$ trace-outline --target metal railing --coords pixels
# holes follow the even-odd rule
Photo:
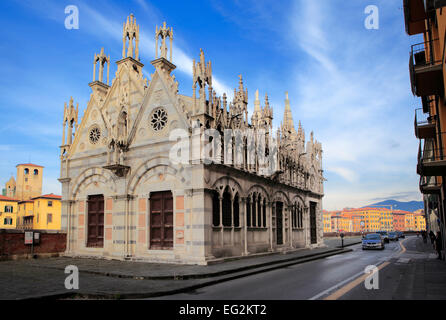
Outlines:
[[[436,134],[434,138],[430,139],[420,140],[419,157],[419,162],[426,162],[446,160],[445,153],[446,149],[444,147],[446,140],[446,132],[442,132]]]
[[[442,58],[435,58],[435,47],[440,45],[439,39],[434,39],[428,41],[415,44],[411,46],[411,54],[412,64],[414,68],[422,66],[436,65],[442,63]]]
[[[433,123],[433,121],[435,118],[435,116],[430,116],[429,113],[424,113],[423,108],[417,108],[415,111],[415,125],[417,126],[429,124]]]

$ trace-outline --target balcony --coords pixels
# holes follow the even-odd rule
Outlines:
[[[435,57],[434,53],[431,49],[439,46],[439,41],[436,39],[429,41],[412,45],[409,66],[410,77],[413,94],[421,97],[440,94],[443,92],[443,76],[442,59]]]
[[[437,116],[429,116],[429,114],[424,113],[422,108],[420,108],[415,110],[415,118],[414,122],[415,136],[419,139],[425,139],[434,138],[435,136],[436,129],[436,125],[434,121],[436,117]]]
[[[440,181],[439,182],[440,178],[435,176],[420,176],[420,181],[419,185],[421,193],[426,194],[440,194],[442,185]]]
[[[446,158],[444,152],[446,151],[444,147],[443,147],[446,141],[446,132],[436,134],[434,139],[426,139],[424,142],[424,146],[422,147],[423,140],[420,140],[420,144],[418,154],[418,158],[417,173],[423,176],[445,176],[446,170]]]
[[[425,19],[427,19],[427,13],[426,15],[425,5],[423,0],[403,0],[404,12],[404,16],[405,20],[406,32],[409,35],[413,35],[425,32]]]
[[[425,13],[426,12],[430,12],[432,11],[443,7],[446,6],[446,0],[424,0]]]

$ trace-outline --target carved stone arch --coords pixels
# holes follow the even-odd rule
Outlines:
[[[255,192],[262,195],[262,198],[267,199],[268,202],[271,201],[271,200],[268,194],[269,194],[265,188],[262,186],[257,184],[252,186],[251,186],[247,193],[247,195],[249,195],[254,192]]]
[[[231,194],[231,199],[234,199],[235,195],[238,193],[240,198],[245,196],[245,194],[242,188],[238,182],[234,179],[228,176],[224,176],[216,180],[212,186],[212,189],[214,189],[218,191],[221,198],[226,187],[227,186],[229,186],[229,190]]]
[[[302,196],[298,195],[295,195],[293,198],[291,203],[293,204],[297,203],[301,203],[305,208],[306,205],[305,200]]]
[[[113,174],[102,168],[97,167],[91,168],[85,170],[81,173],[78,176],[73,182],[71,190],[72,190],[71,195],[72,199],[75,199],[79,191],[80,187],[86,183],[90,184],[93,182],[102,182],[106,184],[115,194],[117,190],[116,187],[116,183]]]
[[[276,191],[275,191],[272,198],[273,201],[281,201],[285,204],[283,205],[289,206],[290,204],[290,200],[287,194],[284,192],[280,190]]]
[[[186,171],[183,166],[176,166],[172,165],[170,159],[166,157],[159,156],[151,159],[141,164],[135,171],[129,180],[127,187],[127,194],[133,194],[137,186],[143,177],[150,171],[156,170],[156,168],[161,167],[166,167],[169,173],[176,177],[180,182],[186,185],[190,183],[191,179],[187,176]]]

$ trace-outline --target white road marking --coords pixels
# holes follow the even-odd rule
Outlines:
[[[352,281],[360,276],[361,276],[365,273],[362,271],[344,280],[324,291],[308,299],[309,300],[316,300],[323,296],[328,295],[328,293],[329,293],[343,286],[343,285]]]
[[[399,258],[397,261],[397,263],[408,263],[410,260],[410,258]]]

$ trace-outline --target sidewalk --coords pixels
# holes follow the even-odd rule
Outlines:
[[[336,247],[340,248],[341,246],[341,238],[339,237],[330,237],[324,239],[324,243],[329,247],[335,248]],[[357,236],[353,237],[345,237],[343,243],[344,241],[344,247],[345,247],[361,243],[362,242],[362,238],[360,236]]]
[[[363,285],[359,285],[355,288],[341,297],[342,300],[446,300],[446,262],[442,260],[437,259],[437,255],[429,240],[425,245],[421,237],[409,237],[403,242],[404,250],[398,255],[390,260],[391,263],[379,272],[379,290],[366,290]]]
[[[429,240],[425,245],[420,236],[415,242],[414,246],[407,247],[407,251],[402,256],[406,259],[410,259],[405,269],[400,264],[401,280],[396,291],[394,292],[393,299],[403,299],[442,300],[446,299],[446,264],[444,260],[437,259],[437,255]],[[401,260],[397,260],[397,263],[403,264]]]
[[[182,292],[217,283],[313,260],[351,251],[351,249],[327,248],[318,248],[316,249],[304,249],[285,254],[280,253],[240,259],[206,266],[162,264],[95,259],[68,258],[64,257],[45,259],[10,261],[0,262],[0,299],[19,299],[49,297],[54,298],[70,297],[76,294],[81,296],[111,298],[140,298],[157,296]],[[65,290],[64,281],[67,276],[64,271],[67,265],[76,265],[79,270],[79,290]]]

